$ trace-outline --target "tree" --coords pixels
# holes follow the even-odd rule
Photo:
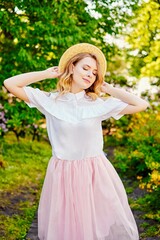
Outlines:
[[[1,36],[2,48],[3,52],[2,57],[2,68],[1,70],[3,78],[23,72],[43,69],[49,66],[58,64],[58,60],[64,50],[72,44],[83,41],[88,41],[91,34],[95,28],[96,21],[90,17],[90,16],[85,10],[86,5],[83,0],[78,1],[74,0],[70,1],[59,0],[51,1],[35,1],[31,0],[27,1],[13,0],[8,2],[4,1],[1,5],[1,18],[2,22],[1,26],[2,30]]]
[[[116,2],[112,0],[108,1],[89,1],[92,6],[92,12],[100,14],[97,20],[95,14],[91,14],[91,7],[87,8],[88,4],[82,0],[56,0],[52,1],[42,0],[30,0],[26,1],[18,0],[13,0],[9,1],[4,1],[0,4],[1,12],[0,14],[1,28],[2,29],[0,39],[2,44],[1,67],[2,76],[0,82],[9,76],[24,72],[35,70],[43,69],[49,66],[58,64],[58,61],[63,52],[70,46],[75,43],[84,42],[96,43],[102,49],[106,55],[107,59],[109,58],[109,53],[112,52],[113,48],[105,44],[104,39],[106,32],[113,34],[117,34],[120,27],[120,23],[124,22],[127,15],[124,11],[120,10],[123,7],[114,4]],[[130,1],[123,0],[123,5],[132,9],[136,4],[138,0]]]
[[[127,40],[130,45],[130,53],[127,58],[131,61],[131,71],[135,76],[142,77],[146,76],[155,78],[153,84],[158,84],[158,80],[160,79],[160,34],[159,29],[160,31],[160,23],[159,19],[160,11],[160,0],[150,0],[148,1],[143,1],[142,5],[135,11],[131,22],[129,25],[130,31],[128,35]]]

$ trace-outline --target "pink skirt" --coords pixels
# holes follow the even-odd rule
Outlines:
[[[100,156],[71,161],[67,160],[63,160],[53,157],[50,159],[47,170],[46,175],[41,194],[38,211],[38,235],[40,240],[119,240],[138,240],[139,237],[136,223],[130,208],[125,190],[120,178],[112,165],[104,155],[100,155]]]

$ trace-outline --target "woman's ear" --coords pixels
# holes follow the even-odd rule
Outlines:
[[[73,63],[72,63],[69,68],[70,73],[73,74],[73,71],[74,67]]]

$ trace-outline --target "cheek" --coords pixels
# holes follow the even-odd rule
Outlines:
[[[92,84],[95,83],[96,79],[96,76],[94,76],[93,79]]]
[[[82,68],[78,67],[80,68],[77,68],[77,72],[76,70],[77,74],[82,75],[84,75],[84,71],[85,72]]]
[[[77,77],[82,76],[84,75],[84,71],[82,69],[78,68],[76,68],[73,72],[73,77]]]
[[[77,73],[79,72],[77,67],[73,69],[73,74],[75,75],[79,74]]]

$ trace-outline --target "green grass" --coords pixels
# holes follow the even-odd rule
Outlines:
[[[5,240],[25,239],[26,234],[37,210],[40,194],[45,175],[48,162],[51,156],[51,147],[47,142],[43,141],[39,142],[28,139],[22,139],[18,143],[13,135],[8,135],[3,141],[1,147],[1,158],[3,161],[4,168],[0,168],[0,176],[1,180],[0,187],[1,194],[0,201],[1,208],[0,223],[0,239]]]

